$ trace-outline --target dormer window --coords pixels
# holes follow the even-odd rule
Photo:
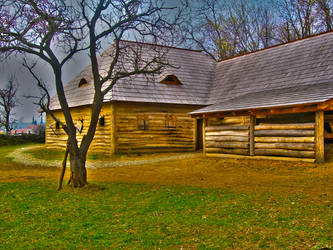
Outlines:
[[[84,78],[82,78],[79,83],[78,87],[80,87],[88,85],[88,81]]]
[[[167,75],[167,76],[163,78],[160,82],[164,84],[180,85],[181,83],[178,78],[174,75]]]

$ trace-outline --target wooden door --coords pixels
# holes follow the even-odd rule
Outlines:
[[[196,150],[204,149],[203,148],[203,120],[201,119],[197,119],[197,134],[196,139],[197,137],[196,146]]]

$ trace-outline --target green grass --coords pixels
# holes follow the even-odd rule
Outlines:
[[[32,155],[33,157],[37,159],[41,159],[45,160],[46,159],[51,161],[56,160],[62,160],[64,156],[64,150],[50,149],[44,148],[46,147],[43,147],[39,148],[31,149],[24,151],[24,153]],[[88,160],[106,160],[111,159],[111,156],[109,155],[104,154],[100,153],[88,153],[88,157],[87,155]]]
[[[119,154],[110,155],[103,153],[98,153],[88,152],[87,159],[92,161],[97,160],[95,161],[102,160],[100,161],[119,160],[136,160],[141,159],[152,158],[160,156],[164,156],[167,154],[166,153],[152,154],[146,153],[148,154],[125,154],[117,153]],[[62,160],[64,155],[65,150],[57,149],[53,149],[47,148],[42,144],[39,145],[42,147],[31,149],[26,150],[22,153],[33,155],[32,156],[37,159],[48,160],[52,161],[55,160]],[[179,154],[180,153],[168,153],[167,155],[171,156]]]
[[[8,135],[1,135],[0,133],[0,147],[4,146],[15,145],[19,145],[35,143],[44,143],[45,139],[44,136],[37,135],[31,134],[16,136]]]
[[[24,153],[32,155],[33,157],[37,159],[41,159],[46,160],[46,159],[51,161],[56,160],[62,160],[62,159],[64,156],[64,150],[48,149],[44,147],[43,148],[41,144],[41,148],[37,148],[25,150]]]
[[[25,145],[16,145],[0,146],[0,164],[5,164],[14,163],[12,158],[7,156],[16,149],[24,147],[36,145],[34,144],[27,144]]]
[[[55,191],[55,183],[30,181],[19,183],[0,183],[0,249],[38,249],[43,248],[78,249],[124,248],[145,249],[158,248],[210,248],[214,249],[225,248],[293,248],[300,249],[333,246],[333,201],[322,202],[314,201],[300,194],[289,197],[273,197],[269,194],[242,193],[237,194],[225,189],[207,189],[178,186],[165,186],[138,184],[108,183],[91,184],[86,188],[73,191],[69,189],[59,192]]]

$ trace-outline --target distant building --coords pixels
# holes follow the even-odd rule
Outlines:
[[[15,135],[32,134],[40,134],[44,133],[45,129],[45,127],[42,117],[40,122],[38,125],[37,119],[36,121],[33,115],[32,119],[32,121],[31,123],[27,122],[20,122],[16,123],[13,125],[13,129],[11,131],[11,135]]]

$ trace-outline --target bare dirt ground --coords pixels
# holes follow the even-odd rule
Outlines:
[[[155,163],[130,166],[125,166],[114,168],[88,169],[88,182],[111,182],[144,183],[164,185],[173,185],[196,186],[206,188],[227,188],[237,192],[265,192],[282,195],[288,195],[300,193],[306,194],[313,199],[319,199],[323,198],[328,199],[333,198],[333,162],[322,164],[265,160],[258,160],[207,158],[200,156],[196,156],[191,158],[172,160]],[[0,182],[6,182],[23,181],[35,179],[50,179],[57,180],[60,170],[54,167],[28,166],[19,163],[15,164],[9,162],[0,164]]]

